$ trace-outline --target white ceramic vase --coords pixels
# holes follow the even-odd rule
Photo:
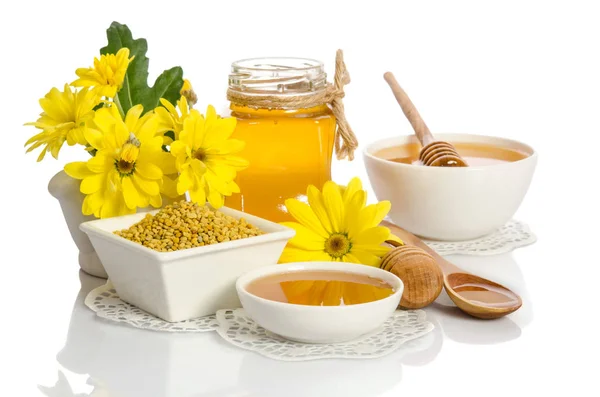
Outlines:
[[[84,222],[95,219],[93,216],[87,216],[83,215],[81,210],[83,201],[85,196],[79,191],[80,181],[70,177],[63,171],[60,171],[49,182],[48,189],[51,195],[59,201],[63,214],[73,240],[79,250],[79,264],[82,270],[90,275],[102,278],[108,278],[107,274],[91,243],[86,234],[79,229],[79,225]]]

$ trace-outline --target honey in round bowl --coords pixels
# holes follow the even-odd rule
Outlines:
[[[398,136],[373,142],[364,149],[363,156],[369,180],[378,201],[387,200],[391,202],[391,209],[388,215],[395,224],[420,237],[432,240],[451,241],[461,241],[475,239],[492,233],[511,219],[519,207],[530,185],[537,161],[537,154],[530,146],[514,140],[489,136],[465,134],[436,134],[436,139],[454,144],[459,154],[468,162],[468,167],[434,167],[422,165],[418,160],[421,147],[415,136]]]
[[[316,306],[342,306],[366,303],[386,298],[394,293],[393,285],[381,279],[353,272],[326,270],[307,270],[269,275],[256,279],[245,288],[249,293],[258,297],[272,301],[292,304]]]
[[[383,324],[396,309],[400,301],[404,287],[402,281],[393,274],[375,267],[356,264],[332,262],[301,262],[262,267],[245,274],[238,279],[236,287],[241,303],[249,317],[262,327],[269,331],[291,340],[308,343],[338,343],[355,339],[374,330]]]
[[[530,155],[526,152],[511,148],[485,143],[461,142],[454,142],[453,145],[463,159],[467,162],[468,166],[475,167],[497,165],[522,160]],[[423,166],[423,164],[419,159],[419,154],[422,147],[417,143],[409,143],[382,149],[374,154],[377,157],[397,163],[409,164]]]

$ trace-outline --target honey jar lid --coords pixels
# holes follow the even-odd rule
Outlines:
[[[287,57],[275,57],[273,58],[256,58],[240,60],[232,63],[229,79],[229,89],[249,94],[264,95],[294,95],[311,94],[325,89],[327,82],[323,62],[311,59]]]

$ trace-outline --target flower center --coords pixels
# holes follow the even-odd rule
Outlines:
[[[207,156],[205,150],[202,148],[198,148],[198,149],[194,151],[193,156],[194,158],[199,160],[203,162],[206,160]]]
[[[340,258],[347,254],[350,250],[352,246],[351,242],[346,235],[342,234],[332,234],[325,242],[325,250],[331,257],[336,258]]]
[[[130,136],[128,140],[123,146],[120,153],[120,158],[115,161],[115,166],[117,170],[121,176],[130,176],[135,170],[135,166],[139,153],[141,144],[139,140],[137,139],[133,133],[130,133]]]
[[[122,159],[116,161],[115,166],[117,170],[121,175],[122,176],[128,176],[132,174],[135,170],[135,162],[128,162]]]

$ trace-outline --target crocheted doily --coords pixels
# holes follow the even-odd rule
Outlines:
[[[170,332],[204,332],[216,330],[222,338],[233,345],[274,359],[286,361],[300,361],[330,358],[349,358],[356,359],[381,357],[394,351],[407,342],[429,333],[435,326],[426,320],[424,311],[397,311],[377,330],[354,341],[337,344],[310,344],[291,341],[271,333],[259,326],[247,316],[243,309],[234,309],[220,310],[214,315],[173,323],[165,321],[121,300],[109,280],[106,284],[91,291],[85,299],[85,304],[103,319],[127,324],[134,327],[155,331]]]
[[[378,329],[369,334],[350,342],[335,344],[309,344],[287,340],[266,330],[258,325],[248,317],[243,309],[235,309],[231,310],[219,310],[216,315],[219,326],[217,331],[221,337],[230,343],[243,349],[254,351],[270,358],[285,361],[300,361],[330,358],[349,358],[353,359],[381,357],[394,351],[405,343],[428,333],[434,329],[433,324],[425,320],[425,312],[421,310],[411,311],[398,310]]]
[[[466,255],[494,255],[509,252],[517,248],[532,244],[536,241],[536,237],[525,223],[515,220],[511,220],[493,233],[474,240],[453,242],[437,241],[424,240],[429,246],[441,255],[461,254]]]

